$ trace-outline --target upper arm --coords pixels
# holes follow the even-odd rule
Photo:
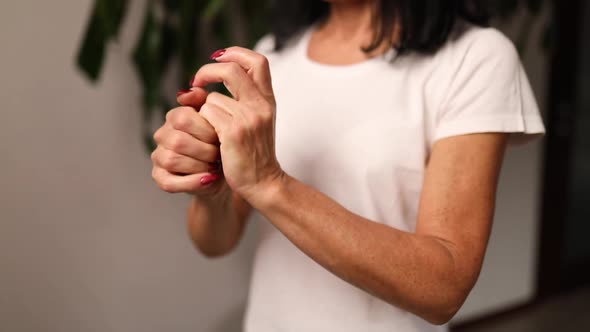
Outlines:
[[[434,237],[446,246],[453,258],[457,275],[469,289],[473,286],[480,271],[493,217],[497,184],[508,136],[502,133],[484,133],[478,134],[456,136],[439,140],[433,146],[425,175],[418,214],[416,234]]]
[[[450,137],[465,134],[495,132],[512,133],[510,141],[520,141],[529,139],[543,133],[544,129],[538,106],[515,47],[510,40],[496,30],[477,28],[469,31],[441,54],[435,77],[439,80],[434,88],[444,90],[443,96],[436,100],[432,108],[433,130],[431,142]]]
[[[450,43],[448,48],[441,55],[440,60],[449,66],[439,66],[441,76],[450,79],[445,85],[444,97],[434,104],[432,118],[431,150],[425,174],[417,220],[417,233],[435,238],[448,249],[453,259],[455,278],[462,278],[460,285],[471,288],[475,282],[480,271],[493,217],[497,184],[506,145],[511,137],[521,137],[542,133],[544,129],[538,109],[515,48],[509,40],[499,32],[493,29],[474,28],[465,33],[460,39]]]

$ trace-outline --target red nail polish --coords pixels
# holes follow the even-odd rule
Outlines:
[[[200,181],[203,186],[206,186],[211,184],[216,181],[220,178],[220,176],[215,174],[211,174],[209,175],[203,176]]]
[[[177,97],[177,98],[187,93],[191,92],[191,90],[182,90],[178,91],[176,95]]]
[[[189,84],[190,87],[193,87],[194,86],[195,76],[193,76],[190,81]]]
[[[210,57],[211,60],[214,60],[219,57],[226,53],[226,49],[222,49],[215,51]]]

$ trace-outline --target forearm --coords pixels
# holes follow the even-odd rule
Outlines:
[[[404,232],[363,218],[350,212],[323,194],[285,175],[280,185],[275,185],[267,196],[252,204],[266,217],[291,241],[301,250],[317,262],[336,275],[350,283],[392,304],[416,314],[435,323],[444,323],[451,317],[461,304],[464,298],[466,283],[457,279],[459,275],[452,249],[444,241],[432,237]]]
[[[246,220],[250,210],[248,203],[232,192],[228,191],[211,197],[205,198],[194,196],[190,202],[187,215],[188,229],[192,240],[197,248],[204,254],[209,257],[215,257],[224,255],[231,251],[239,241],[242,235]]]

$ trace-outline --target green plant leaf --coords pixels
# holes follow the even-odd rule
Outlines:
[[[242,0],[244,13],[248,20],[248,26],[249,34],[248,47],[253,47],[258,40],[266,34],[269,33],[268,27],[269,9],[269,1],[261,0]]]
[[[247,39],[247,47],[252,47],[257,40],[268,31],[268,0],[148,0],[140,35],[132,56],[133,62],[142,90],[142,106],[143,116],[141,134],[147,150],[151,151],[155,146],[152,137],[151,129],[152,119],[160,120],[171,106],[163,94],[162,81],[170,62],[176,55],[180,63],[179,86],[184,87],[200,65],[208,60],[203,53],[207,53],[217,46],[224,46],[236,43],[237,30],[245,34],[239,34],[242,42]],[[76,59],[79,68],[92,81],[98,80],[105,60],[105,53],[108,46],[119,34],[128,6],[129,0],[95,0],[86,28],[85,34]],[[508,18],[520,8],[527,8],[535,17],[545,4],[544,0],[494,0],[493,4],[496,13],[503,18]],[[522,48],[528,37],[528,25],[524,21],[522,32],[516,43]],[[551,24],[549,25],[542,41],[546,48],[552,40]],[[162,20],[156,19],[154,10],[158,5],[165,10]],[[224,85],[213,85],[208,88],[224,92]],[[235,20],[237,9],[240,14],[240,20]]]
[[[120,30],[121,24],[125,14],[127,7],[128,0],[97,0],[97,9],[100,16],[101,17],[101,21],[105,35],[109,38],[116,38]]]
[[[141,31],[140,38],[133,54],[133,61],[143,87],[144,95],[144,107],[151,109],[159,104],[161,72],[160,50],[162,41],[161,30],[157,23],[151,6],[148,6],[147,11]]]
[[[158,109],[161,103],[160,97],[162,74],[160,53],[162,41],[161,28],[156,21],[151,1],[146,9],[146,13],[138,43],[133,53],[133,62],[141,82],[143,91],[142,135],[147,149],[151,149],[154,146],[151,138],[151,122],[153,115]]]
[[[98,80],[102,66],[104,62],[105,50],[107,39],[103,31],[99,21],[98,15],[92,15],[92,16],[88,25],[82,45],[77,56],[77,67],[93,82]]]
[[[98,81],[104,61],[106,48],[110,40],[116,37],[119,32],[127,7],[127,0],[96,0],[92,12],[83,40],[83,42],[76,59],[78,68],[93,82]]]
[[[190,78],[196,71],[198,66],[197,49],[197,39],[198,33],[197,29],[198,25],[197,24],[199,17],[199,4],[193,0],[181,0],[179,14],[179,28],[177,32],[179,57],[181,68],[181,74],[179,78],[181,86],[185,86],[189,82]]]

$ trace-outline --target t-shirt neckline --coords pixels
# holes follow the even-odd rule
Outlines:
[[[308,54],[309,44],[313,31],[316,29],[317,25],[315,24],[304,30],[304,31],[297,46],[297,53],[303,64],[307,67],[316,71],[320,71],[328,73],[340,74],[351,73],[356,73],[363,72],[372,68],[378,67],[385,62],[389,63],[394,59],[397,54],[396,50],[392,48],[383,54],[378,56],[373,57],[357,63],[344,65],[336,65],[320,63],[311,59]]]

